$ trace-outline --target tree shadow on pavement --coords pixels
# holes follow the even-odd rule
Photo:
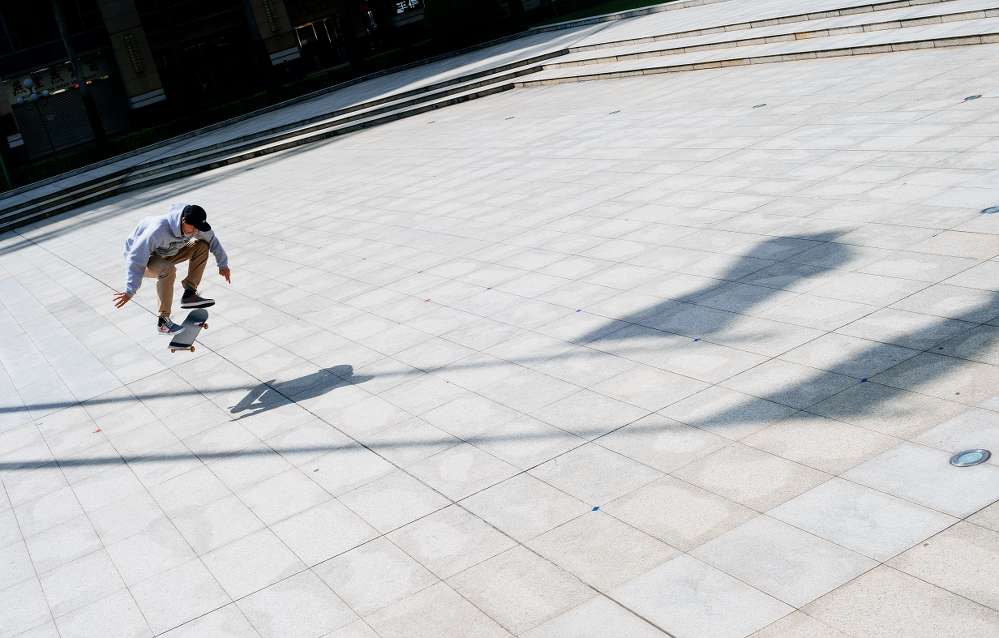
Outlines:
[[[574,341],[600,349],[599,343],[641,337],[656,338],[656,331],[701,338],[720,334],[741,316],[749,314],[775,297],[803,284],[806,280],[841,266],[849,260],[851,250],[848,245],[835,242],[840,232],[824,232],[791,238],[775,237],[759,243],[736,261],[710,285],[620,317],[587,333]],[[822,249],[821,266],[784,260],[813,249]],[[634,326],[652,330],[634,330]]]

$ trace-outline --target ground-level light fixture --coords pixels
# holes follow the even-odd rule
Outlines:
[[[963,451],[953,455],[950,459],[950,464],[957,467],[967,467],[976,465],[986,462],[991,456],[991,451],[984,449],[972,449]]]

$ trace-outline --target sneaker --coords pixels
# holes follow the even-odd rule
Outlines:
[[[164,335],[170,335],[175,334],[183,330],[183,326],[172,322],[169,317],[159,317],[157,327],[159,334]]]
[[[186,289],[181,300],[181,307],[186,309],[197,308],[204,308],[214,305],[215,301],[212,299],[204,298],[197,294],[197,291],[190,289]]]

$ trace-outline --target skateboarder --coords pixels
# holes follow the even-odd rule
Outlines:
[[[206,213],[200,205],[175,204],[166,215],[147,217],[141,220],[123,246],[127,270],[125,291],[114,294],[115,308],[121,308],[136,294],[143,277],[156,278],[159,303],[157,330],[161,334],[174,334],[184,328],[170,320],[177,263],[189,260],[187,277],[181,282],[184,290],[181,302],[181,308],[204,308],[215,304],[214,300],[201,297],[197,291],[210,252],[214,255],[219,273],[227,282],[231,283],[231,274],[226,253],[206,220]]]

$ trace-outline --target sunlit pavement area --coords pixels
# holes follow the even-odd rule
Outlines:
[[[4,236],[0,242],[0,636],[527,637],[865,638],[999,635],[999,454],[977,467],[953,467],[950,455],[971,448],[999,449],[999,215],[982,211],[999,203],[999,44],[980,45],[744,66],[520,89],[108,200]],[[170,353],[155,329],[155,283],[147,279],[135,302],[115,311],[111,295],[124,284],[121,243],[141,216],[163,213],[172,202],[200,203],[231,256],[231,287],[209,268],[202,291],[217,300],[195,353]]]

